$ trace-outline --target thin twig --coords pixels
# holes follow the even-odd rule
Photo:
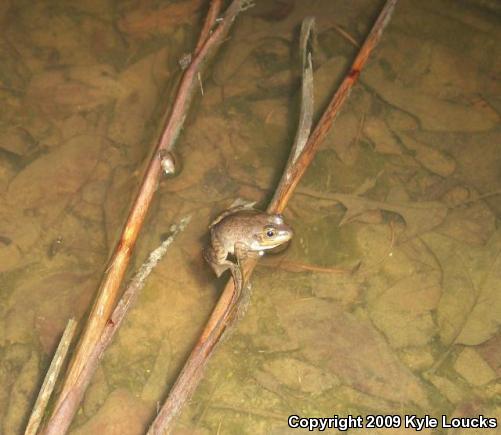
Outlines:
[[[169,246],[173,243],[175,239],[186,227],[191,220],[191,216],[186,216],[180,220],[179,224],[171,226],[171,233],[167,239],[162,242],[160,246],[151,252],[147,260],[136,273],[127,287],[107,323],[101,338],[99,346],[99,357],[101,357],[106,347],[110,344],[113,337],[123,321],[128,310],[134,303],[139,293],[145,285],[146,279],[166,253]]]
[[[196,47],[194,51],[195,55],[197,55],[210,35],[211,30],[215,24],[222,7],[222,0],[212,0],[210,4],[209,9],[206,15],[205,21],[198,40]]]
[[[360,263],[358,263],[354,266],[350,268],[340,267],[325,267],[309,264],[303,263],[287,260],[281,260],[277,261],[263,261],[259,263],[260,268],[262,266],[276,269],[277,268],[291,272],[314,272],[334,274],[343,275],[349,275],[353,274],[355,270],[357,270]]]
[[[270,213],[281,213],[284,209],[290,198],[295,188],[313,159],[318,148],[325,138],[341,108],[348,96],[353,86],[356,82],[369,56],[376,46],[380,39],[382,33],[391,16],[397,0],[387,0],[387,1],[355,59],[348,73],[334,95],[310,137],[305,147],[304,151],[291,168],[287,168],[283,177],[267,210]]]
[[[35,435],[37,432],[46,409],[49,400],[54,388],[55,384],[67,355],[71,343],[75,334],[77,322],[72,318],[68,321],[48,370],[34,406],[25,431],[25,435]]]
[[[334,23],[333,26],[333,27],[335,30],[337,32],[349,42],[356,47],[359,48],[360,46],[359,44],[354,37],[353,37],[346,31],[340,26]]]
[[[226,37],[245,0],[233,0],[217,27],[204,41],[201,47],[183,74],[176,97],[162,135],[156,145],[118,243],[106,269],[93,306],[74,354],[62,383],[62,388],[56,401],[53,412],[44,431],[45,435],[58,435],[66,432],[77,409],[83,395],[82,387],[83,383],[82,373],[89,359],[96,354],[104,328],[105,328],[115,304],[119,288],[124,276],[134,246],[155,192],[161,173],[161,157],[171,151],[183,126],[189,106],[198,82],[197,75]]]
[[[315,21],[313,17],[307,17],[302,22],[300,38],[300,51],[302,54],[302,76],[301,103],[299,121],[297,132],[288,161],[286,167],[294,164],[299,156],[303,151],[311,131],[311,127],[313,122],[314,102],[312,53],[315,45]]]
[[[148,431],[148,435],[160,435],[169,432],[174,422],[175,417],[196,388],[211,355],[224,333],[232,324],[238,310],[233,280],[231,278],[226,285],[202,333],[194,347],[160,411]],[[376,46],[386,25],[389,21],[397,0],[387,0],[371,31],[355,59],[349,72],[341,84],[307,142],[302,152],[297,159],[290,158],[274,197],[267,209],[267,213],[279,213],[283,211],[294,190],[313,158],[320,144],[325,137],[357,79],[368,57]],[[257,260],[249,259],[245,264],[243,274],[248,278],[257,264]]]
[[[118,303],[110,318],[106,324],[98,342],[89,356],[80,376],[80,381],[70,393],[64,406],[68,407],[76,402],[80,401],[82,396],[90,382],[106,349],[110,344],[115,334],[119,329],[129,309],[131,308],[145,284],[147,278],[154,268],[163,257],[179,233],[183,231],[192,217],[188,216],[180,220],[178,225],[171,226],[171,235],[157,248],[151,252],[146,262],[140,267],[139,271],[135,274]],[[46,428],[54,433],[63,433],[57,431],[66,426],[66,413],[61,413],[52,419],[51,426]]]

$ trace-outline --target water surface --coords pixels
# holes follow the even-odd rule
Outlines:
[[[486,416],[500,418],[501,324],[501,180],[499,7],[495,1],[450,1],[422,2],[402,0],[346,105],[284,213],[295,229],[296,239],[286,252],[263,261],[252,277],[253,297],[248,313],[216,353],[197,392],[180,417],[176,434],[288,433],[287,416],[377,415]],[[21,433],[66,320],[86,316],[181,73],[178,60],[194,46],[207,4],[198,0],[164,1],[4,1],[0,7],[0,102],[0,433]],[[155,270],[95,376],[72,427],[71,434],[143,434],[206,321],[227,278],[217,280],[201,257],[209,222],[237,198],[267,204],[283,169],[296,130],[299,84],[298,29],[302,19],[309,14],[317,18],[318,44],[314,59],[317,117],[328,101],[383,4],[378,0],[261,1],[240,15],[222,49],[202,80],[203,96],[197,95],[177,148],[183,171],[175,178],[162,180],[136,247],[130,270],[137,269],[150,251],[159,245],[172,223],[191,213],[193,220]],[[384,430],[364,429],[355,433],[377,434]],[[355,274],[338,273],[358,265]],[[446,433],[441,428],[423,433]]]

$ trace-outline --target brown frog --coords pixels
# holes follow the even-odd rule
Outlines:
[[[245,206],[228,209],[216,219],[210,226],[210,244],[204,251],[204,256],[218,277],[227,269],[231,270],[237,291],[240,292],[244,284],[242,263],[247,257],[264,255],[264,251],[275,248],[289,241],[293,235],[293,229],[285,223],[282,216],[278,214],[270,214]],[[227,255],[234,255],[236,262],[230,260]]]

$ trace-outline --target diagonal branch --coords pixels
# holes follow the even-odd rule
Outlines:
[[[137,238],[157,187],[161,172],[163,156],[172,150],[183,125],[197,83],[198,77],[204,66],[225,39],[236,17],[241,10],[246,0],[233,0],[225,13],[223,18],[211,34],[209,30],[214,26],[215,17],[220,8],[219,2],[215,0],[216,5],[210,7],[210,13],[200,37],[198,50],[182,77],[176,97],[162,135],[156,145],[121,235],[106,269],[93,306],[74,354],[62,383],[62,388],[56,401],[53,412],[43,432],[45,435],[66,433],[86,389],[82,388],[84,381],[82,374],[89,359],[96,353],[103,331],[115,305],[116,299]]]
[[[342,106],[347,98],[369,56],[377,45],[395,7],[397,0],[387,0],[371,30],[354,61],[348,73],[333,97],[313,132],[309,137],[299,156],[295,157],[295,146],[292,150],[292,156],[289,160],[274,196],[267,209],[267,213],[281,213],[285,208],[295,188],[313,159],[320,144],[325,138]],[[156,418],[150,427],[147,435],[158,435],[166,433],[171,429],[174,423],[174,419],[196,388],[211,355],[226,330],[232,325],[239,310],[233,281],[231,278],[227,284],[203,331]],[[245,262],[244,276],[249,277],[256,265],[258,260],[250,259]]]

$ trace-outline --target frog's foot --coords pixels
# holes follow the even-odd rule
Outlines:
[[[242,270],[239,265],[234,263],[227,259],[223,264],[213,263],[209,263],[216,274],[219,278],[226,270],[230,270],[233,278],[236,294],[237,300],[240,296],[244,283],[243,274]]]
[[[204,258],[211,267],[218,278],[227,270],[232,268],[235,264],[230,261],[225,259],[222,262],[211,247],[204,249],[203,254]]]
[[[232,267],[231,265],[234,263],[228,262],[228,264],[211,264],[211,266],[213,270],[218,278],[227,270],[230,269],[231,271]]]

